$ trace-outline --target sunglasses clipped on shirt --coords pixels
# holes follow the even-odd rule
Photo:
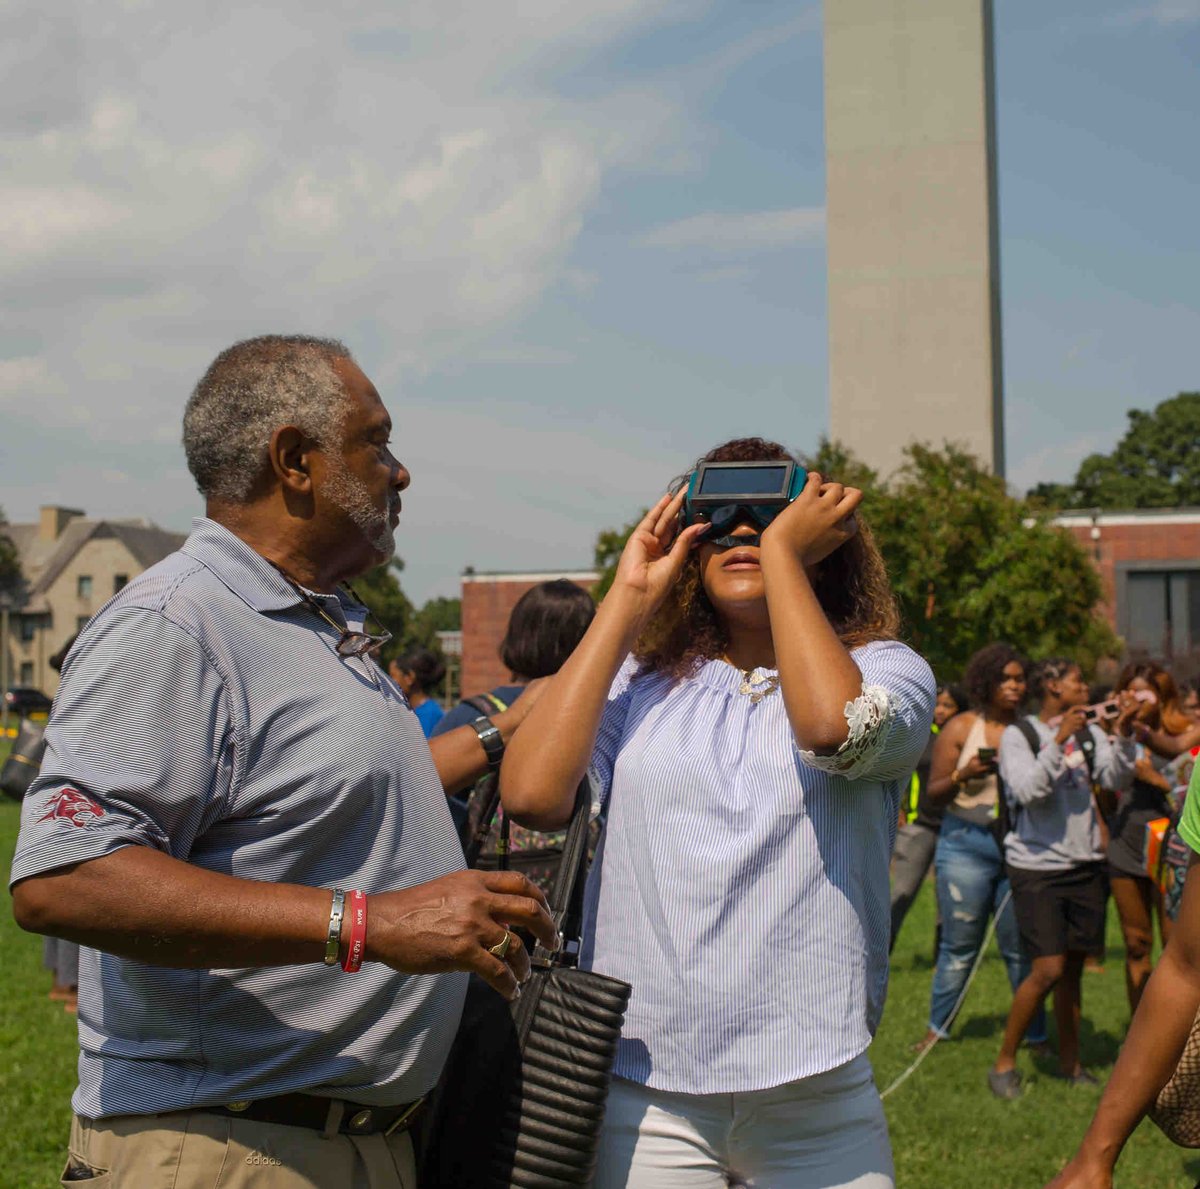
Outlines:
[[[391,633],[381,626],[381,632],[377,634],[350,630],[336,620],[307,592],[285,573],[279,571],[308,607],[330,626],[340,633],[335,649],[338,656],[346,658],[362,658],[375,653],[393,638]],[[348,583],[343,583],[344,587],[359,606],[367,606]],[[367,609],[368,616],[374,615]]]

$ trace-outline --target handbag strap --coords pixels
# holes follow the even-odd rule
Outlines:
[[[478,822],[464,849],[467,868],[474,868],[492,825],[499,803],[498,773],[493,772],[481,779],[473,792],[472,796],[480,798],[481,809]]]
[[[564,842],[562,855],[549,901],[550,912],[556,928],[564,937],[564,945],[553,954],[538,943],[531,958],[534,965],[550,966],[563,965],[573,960],[573,954],[568,954],[566,942],[578,940],[582,924],[582,910],[592,798],[590,780],[585,776],[577,788],[573,813]]]

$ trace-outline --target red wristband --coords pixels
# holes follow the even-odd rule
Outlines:
[[[364,954],[367,925],[367,896],[362,892],[355,889],[347,893],[347,904],[346,913],[350,929],[346,955],[342,965],[343,971],[349,973],[357,972],[361,966]]]

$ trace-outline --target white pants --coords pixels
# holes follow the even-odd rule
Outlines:
[[[728,1186],[767,1189],[894,1189],[893,1164],[885,1117],[866,1054],[834,1070],[768,1090],[729,1094],[693,1095],[661,1091],[621,1079],[614,1079],[608,1101],[595,1184],[596,1189],[724,1189]]]

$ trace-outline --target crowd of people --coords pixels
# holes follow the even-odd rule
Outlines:
[[[632,532],[600,607],[570,583],[543,583],[517,605],[501,650],[511,681],[441,713],[437,657],[411,652],[383,670],[375,659],[389,638],[348,583],[390,556],[409,473],[391,450],[392,420],[376,389],[340,342],[270,335],[236,344],[216,358],[186,403],[183,447],[207,509],[180,550],[130,583],[86,625],[64,663],[40,774],[26,797],[10,884],[21,927],[79,944],[79,1072],[64,1181],[189,1185],[413,1189],[419,1176],[413,1130],[449,1056],[472,975],[515,1004],[531,974],[530,949],[554,955],[577,943],[577,964],[632,986],[594,1160],[578,1184],[666,1188],[893,1189],[888,1130],[867,1053],[886,998],[889,948],[932,861],[940,913],[927,1045],[948,1033],[993,916],[1015,995],[990,1084],[1005,1099],[1021,1091],[1013,1057],[1021,1039],[1049,1045],[1041,1004],[1052,994],[1063,1076],[1086,1083],[1077,1045],[1082,963],[1100,952],[1110,887],[1126,933],[1131,1004],[1147,992],[1150,917],[1176,911],[1131,857],[1174,799],[1188,750],[1200,742],[1194,707],[1156,666],[1137,666],[1093,696],[1072,660],[1027,661],[1004,643],[981,649],[956,685],[937,686],[928,664],[901,640],[898,610],[855,488],[809,473],[777,443],[746,437],[719,444],[676,480]],[[563,939],[544,892],[583,780],[592,786],[594,844],[578,937]],[[1111,1115],[1100,1146],[1125,1126],[1144,1078]],[[1181,820],[1180,836],[1200,847],[1200,796]],[[1163,1069],[1178,1035],[1149,1033]],[[1196,887],[1177,911],[1200,919]]]

